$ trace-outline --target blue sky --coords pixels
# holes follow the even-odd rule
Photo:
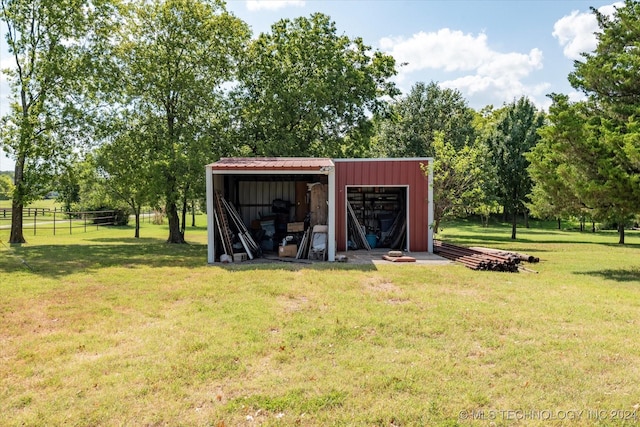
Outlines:
[[[579,53],[595,49],[597,24],[589,8],[594,7],[605,13],[612,13],[614,1],[550,0],[448,0],[330,0],[229,0],[226,8],[249,24],[254,34],[269,31],[272,24],[281,19],[308,16],[316,12],[327,14],[335,21],[339,33],[354,37],[362,37],[367,45],[393,55],[399,63],[409,63],[400,69],[395,81],[402,92],[407,93],[416,82],[437,82],[442,86],[459,90],[472,108],[480,109],[489,104],[497,107],[525,95],[541,108],[547,108],[549,104],[547,94],[553,92],[567,93],[576,99],[580,97],[567,83],[567,74],[573,70],[573,61],[580,58]],[[0,114],[4,114],[7,109],[9,91],[4,77],[0,77]],[[11,65],[3,37],[0,61],[0,69]],[[13,162],[0,154],[0,170],[13,169]]]

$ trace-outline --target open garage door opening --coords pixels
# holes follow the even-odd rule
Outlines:
[[[402,250],[406,250],[408,246],[407,238],[408,210],[408,192],[406,186],[347,186],[346,197],[346,208],[347,239],[346,246],[348,250],[384,248]]]

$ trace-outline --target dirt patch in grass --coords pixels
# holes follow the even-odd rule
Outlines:
[[[382,277],[370,277],[363,281],[363,285],[364,289],[370,292],[376,293],[377,292],[396,293],[400,293],[403,291],[399,287],[387,279]]]
[[[277,299],[278,303],[283,307],[285,311],[290,313],[302,311],[309,306],[309,299],[305,296],[279,296]]]

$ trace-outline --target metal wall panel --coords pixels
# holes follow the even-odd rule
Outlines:
[[[336,181],[336,230],[337,250],[342,251],[346,250],[346,186],[408,186],[408,229],[409,251],[428,251],[428,231],[430,218],[428,218],[428,180],[420,167],[421,163],[426,165],[427,161],[418,159],[404,160],[387,159],[383,160],[365,159],[367,160],[357,160],[335,161]]]
[[[278,199],[288,201],[293,205],[295,201],[295,181],[238,181],[238,195],[239,209],[244,222],[248,227],[252,221],[272,214],[271,207],[273,200]],[[290,215],[293,215],[294,209],[290,209]]]

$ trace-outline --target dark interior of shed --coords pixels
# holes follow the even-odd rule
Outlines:
[[[372,186],[368,187],[352,186],[347,188],[347,203],[348,249],[367,249],[380,248],[403,249],[406,245],[406,209],[407,191],[406,187]]]
[[[280,256],[302,258],[308,256],[308,251],[299,250],[306,233],[308,246],[314,226],[327,224],[328,210],[327,201],[328,191],[326,175],[293,174],[239,174],[224,176],[224,196],[232,205],[251,238],[257,245],[256,255],[276,253]],[[246,252],[241,240],[241,227],[229,225],[234,254]],[[221,242],[224,232],[216,235],[217,242],[216,247],[225,250]]]

